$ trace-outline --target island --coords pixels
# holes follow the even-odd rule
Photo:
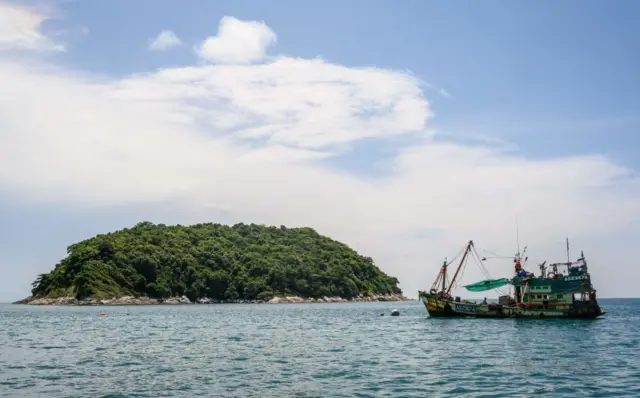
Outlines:
[[[210,223],[187,226],[156,224],[146,221],[129,228],[104,234],[73,244],[67,248],[67,256],[59,262],[51,272],[39,275],[32,285],[32,295],[15,304],[51,305],[185,304],[190,303],[248,303],[375,301],[405,301],[396,277],[388,276],[376,266],[371,258],[363,256],[344,244],[318,233],[312,227],[292,228],[239,223],[232,226]]]

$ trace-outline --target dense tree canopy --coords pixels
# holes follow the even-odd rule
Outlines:
[[[80,299],[91,297],[109,298],[126,295],[162,298],[185,295],[192,300],[205,297],[221,300],[256,299],[268,299],[274,296],[295,295],[302,297],[338,296],[348,298],[360,295],[401,293],[396,278],[388,276],[375,266],[371,258],[362,256],[342,243],[320,235],[311,228],[292,228],[238,224],[231,226],[210,223],[190,226],[170,226],[141,222],[133,228],[102,235],[71,245],[67,250],[68,255],[49,273],[40,275],[33,284],[32,294],[36,297],[51,297],[74,296]]]

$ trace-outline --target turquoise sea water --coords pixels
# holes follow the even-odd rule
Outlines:
[[[450,397],[640,397],[640,300],[601,300],[608,313],[600,320],[534,320],[430,319],[420,302],[383,303],[92,307],[41,307],[0,305],[0,397]],[[399,317],[388,316],[393,307],[402,311]],[[106,316],[97,316],[104,309]]]

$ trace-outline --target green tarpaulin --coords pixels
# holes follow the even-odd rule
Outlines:
[[[468,290],[472,292],[477,292],[489,290],[499,288],[508,284],[509,284],[508,279],[504,278],[498,279],[490,279],[479,282],[469,285],[463,286]]]

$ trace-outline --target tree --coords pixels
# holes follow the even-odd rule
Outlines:
[[[230,285],[227,289],[225,293],[225,299],[230,300],[237,300],[239,299],[239,295],[234,285]]]
[[[303,297],[319,297],[335,295],[352,298],[360,294],[401,293],[397,279],[387,275],[376,266],[371,258],[362,256],[345,245],[322,235],[310,228],[271,227],[241,223],[231,226],[216,224],[199,224],[192,226],[169,226],[141,221],[135,227],[97,236],[68,246],[67,255],[48,273],[39,275],[32,285],[32,295],[39,297],[57,297],[74,293],[79,298],[130,295],[166,298],[175,295],[187,295],[192,301],[205,297],[221,300],[255,299],[266,300],[277,295],[297,295]]]

